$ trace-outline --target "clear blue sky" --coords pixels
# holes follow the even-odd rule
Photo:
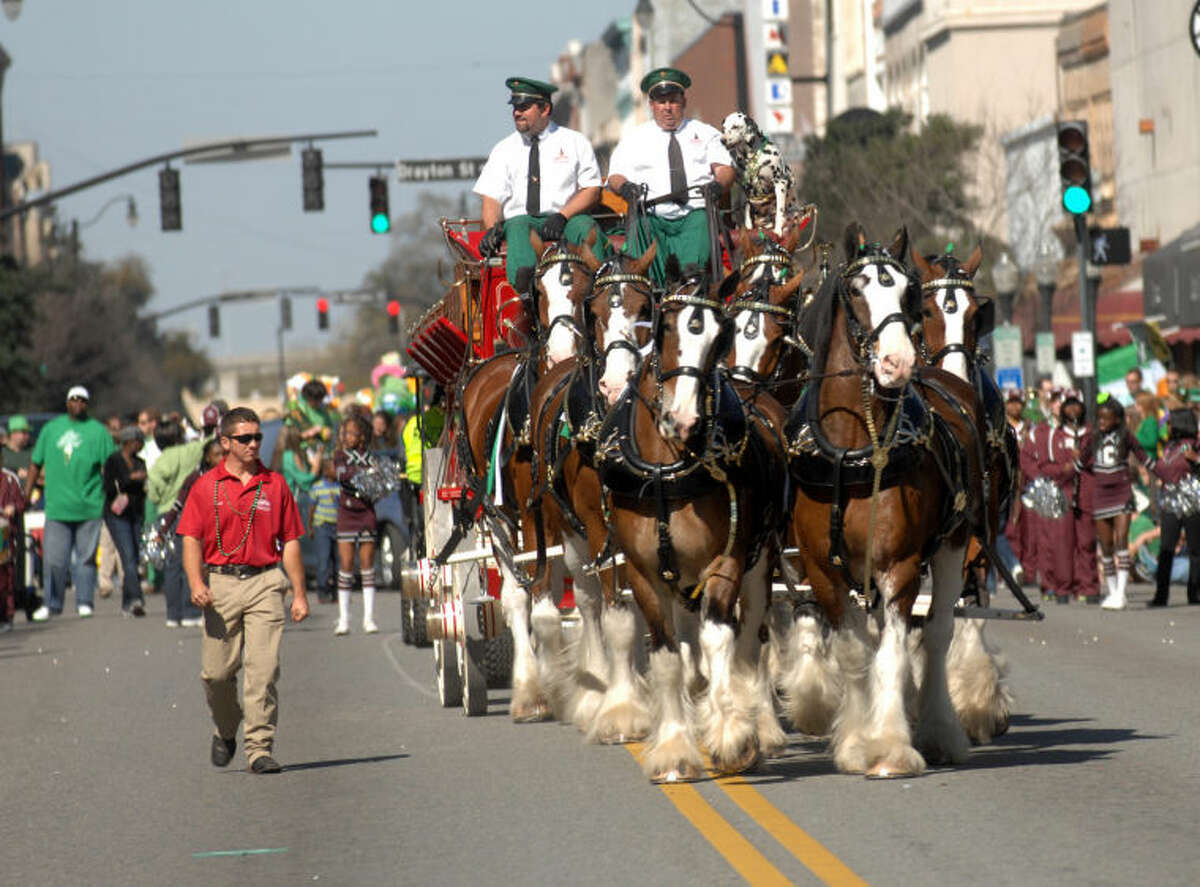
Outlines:
[[[543,77],[568,39],[593,40],[612,19],[632,13],[633,0],[553,5],[536,2],[312,2],[308,0],[213,0],[200,4],[160,0],[107,0],[103,2],[26,0],[17,21],[0,18],[0,42],[13,60],[2,90],[5,141],[36,141],[57,188],[198,139],[377,128],[378,138],[324,143],[325,162],[483,155],[511,129],[503,80],[513,74]],[[58,205],[59,219],[87,221],[114,195],[134,194],[141,219],[131,230],[120,203],[80,234],[87,258],[109,260],[134,252],[148,260],[157,294],[150,308],[159,309],[225,290],[288,286],[353,287],[387,255],[388,238],[369,234],[366,172],[326,170],[324,213],[302,213],[299,155],[285,159],[243,164],[182,166],[183,232],[163,233],[159,227],[157,172],[152,168],[67,198]],[[223,309],[223,339],[209,340],[203,310],[179,315],[164,326],[191,329],[213,357],[250,350],[273,351],[274,309]],[[408,211],[420,187],[391,180],[392,216]],[[316,340],[314,309],[298,303],[294,343]],[[471,185],[454,183],[453,194]]]

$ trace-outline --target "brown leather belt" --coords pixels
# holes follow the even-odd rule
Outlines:
[[[206,568],[209,572],[233,577],[239,579],[246,579],[279,566],[279,561],[268,565],[255,566],[240,564],[205,564]]]

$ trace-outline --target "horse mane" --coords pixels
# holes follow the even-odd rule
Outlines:
[[[823,373],[833,331],[837,304],[838,288],[841,284],[841,275],[837,271],[828,275],[809,304],[801,313],[798,328],[801,339],[813,351],[810,363],[811,373]]]

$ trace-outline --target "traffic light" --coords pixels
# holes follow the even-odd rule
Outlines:
[[[302,151],[303,210],[306,212],[323,211],[324,207],[323,192],[323,157],[320,149],[309,148]]]
[[[388,330],[391,335],[399,335],[399,323],[400,305],[398,301],[394,300],[390,300],[387,304],[386,309],[388,316]]]
[[[283,296],[280,301],[280,316],[281,328],[284,330],[292,330],[292,305],[289,297]]]
[[[388,200],[388,182],[386,176],[372,176],[369,180],[370,210],[370,222],[372,232],[376,234],[388,234],[391,227]]]
[[[159,172],[161,229],[165,231],[177,231],[182,229],[179,174],[177,170],[167,167]]]
[[[322,297],[317,299],[316,305],[317,307],[317,326],[318,330],[328,330],[329,322],[328,315],[329,303],[326,298]]]
[[[1093,206],[1092,183],[1088,137],[1088,124],[1083,121],[1060,121],[1057,125],[1057,136],[1059,169],[1062,192],[1062,203],[1065,210],[1076,215],[1086,214]]]
[[[220,321],[219,308],[216,304],[208,306],[208,320],[209,334],[211,338],[218,338],[220,335]]]

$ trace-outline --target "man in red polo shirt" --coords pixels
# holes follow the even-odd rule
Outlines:
[[[281,768],[271,755],[276,723],[279,649],[284,623],[284,598],[290,586],[293,593],[290,616],[298,623],[309,615],[299,541],[304,532],[297,506],[281,474],[269,470],[258,460],[262,437],[258,415],[246,407],[231,409],[221,420],[219,437],[226,454],[222,462],[194,482],[176,532],[183,538],[183,563],[193,603],[204,610],[205,626],[202,641],[202,677],[215,728],[210,757],[214,766],[226,766],[234,754],[238,725],[245,717],[244,746],[252,773],[278,773]],[[244,667],[244,711],[237,698],[237,671]]]

